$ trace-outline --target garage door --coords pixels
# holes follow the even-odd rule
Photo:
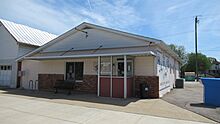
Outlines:
[[[11,77],[12,67],[9,65],[0,65],[0,86],[10,86]]]

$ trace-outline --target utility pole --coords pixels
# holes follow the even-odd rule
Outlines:
[[[195,49],[196,59],[195,57],[196,61],[196,66],[195,64],[196,68],[196,81],[198,81],[198,62],[197,58],[198,52],[197,50],[198,46],[197,35],[198,37],[197,30],[197,25],[199,21],[197,15],[195,18]]]

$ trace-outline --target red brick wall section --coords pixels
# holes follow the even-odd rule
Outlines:
[[[64,75],[62,74],[38,74],[38,86],[39,90],[54,90],[53,88],[56,81],[57,80],[62,80],[64,79]],[[83,78],[83,82],[77,82],[75,86],[77,87],[73,90],[87,92],[92,93],[96,93],[97,91],[97,76],[95,75],[84,75]]]
[[[81,91],[91,93],[97,93],[97,75],[83,75],[83,82],[77,82],[76,85],[76,89],[74,90]]]
[[[135,95],[136,97],[140,97],[140,84],[143,83],[147,83],[149,87],[149,94],[148,94],[150,98],[159,98],[159,77],[157,76],[135,76]]]
[[[63,80],[64,78],[64,74],[38,74],[38,86],[39,90],[54,90],[53,88],[56,81],[57,80]]]

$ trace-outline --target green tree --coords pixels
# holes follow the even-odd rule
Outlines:
[[[198,53],[197,59],[198,63],[198,71],[201,73],[206,71],[211,67],[211,63],[209,58],[205,55],[201,53]],[[195,72],[196,68],[196,57],[195,53],[191,53],[189,54],[188,55],[188,59],[187,63],[184,67],[184,71],[190,71]]]
[[[169,46],[171,49],[172,50],[178,55],[182,62],[181,64],[180,62],[181,66],[180,68],[181,72],[180,70],[180,76],[183,77],[184,75],[185,66],[187,62],[187,53],[184,46],[180,46],[172,44],[169,45]]]
[[[180,57],[182,61],[182,65],[186,64],[187,60],[187,54],[184,46],[180,46],[172,44],[170,44],[169,47]]]
[[[210,57],[208,57],[208,58],[212,64],[218,62],[216,58]]]

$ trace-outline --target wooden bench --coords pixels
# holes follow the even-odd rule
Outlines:
[[[55,83],[54,87],[55,89],[55,93],[58,93],[58,89],[63,90],[68,90],[68,95],[72,94],[71,93],[71,90],[73,90],[75,85],[75,81],[73,80],[57,80]]]

